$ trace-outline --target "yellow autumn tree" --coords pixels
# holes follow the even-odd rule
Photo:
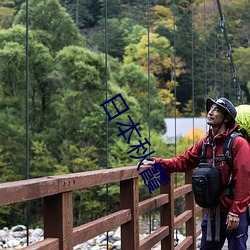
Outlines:
[[[184,72],[184,64],[180,58],[176,58],[174,64],[173,48],[167,38],[162,37],[158,34],[154,33],[150,33],[149,35],[142,35],[140,41],[137,43],[132,43],[128,45],[125,49],[124,64],[132,63],[132,62],[141,66],[146,74],[149,70],[155,77],[157,86],[160,88],[159,92],[159,96],[165,105],[170,105],[167,109],[168,116],[175,113],[175,104],[175,99],[173,94],[174,86],[178,86],[177,82],[173,80],[174,76],[178,76]],[[166,81],[166,75],[168,76],[169,80]]]
[[[173,12],[168,8],[164,6],[160,5],[155,5],[157,6],[152,7],[150,14],[150,20],[151,24],[150,29],[151,27],[151,32],[154,32],[159,26],[163,26],[168,28],[168,29],[172,30],[174,29]]]
[[[143,35],[140,40],[138,44],[129,44],[125,49],[124,64],[133,62],[142,66],[145,72],[149,71],[148,70],[148,66],[150,65],[150,72],[154,74],[156,77],[164,74],[168,73],[172,75],[174,69],[173,48],[170,43],[168,39],[164,37],[162,37],[158,34],[154,33],[150,33],[149,35]],[[180,58],[176,58],[175,72],[176,76],[178,76],[184,72],[184,64]],[[162,80],[158,79],[159,83]]]
[[[6,29],[11,27],[14,17],[14,14],[15,10],[11,8],[3,7],[0,6],[0,29]]]

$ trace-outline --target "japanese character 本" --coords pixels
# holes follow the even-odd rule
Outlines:
[[[100,106],[104,108],[105,111],[109,118],[108,120],[110,121],[111,120],[115,118],[120,115],[129,110],[129,108],[121,94],[119,94],[115,96],[101,104]],[[118,98],[119,96],[122,101],[125,107],[125,109],[121,111],[118,108],[114,101],[114,100]],[[108,103],[109,103],[111,102],[117,113],[118,114],[116,114],[112,116],[109,113],[107,108],[106,107]]]
[[[128,114],[129,120],[130,118],[131,125],[124,124],[117,122],[115,123],[122,126],[130,127],[129,128],[123,131],[122,131],[121,127],[118,127],[120,131],[120,132],[121,133],[116,136],[118,137],[122,135],[124,139],[127,139],[125,135],[126,132],[130,131],[130,134],[129,134],[127,143],[129,144],[130,142],[131,136],[134,130],[136,131],[140,138],[141,136],[137,128],[137,126],[141,123],[134,124],[134,123],[130,116]]]

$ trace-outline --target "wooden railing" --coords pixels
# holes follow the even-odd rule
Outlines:
[[[173,180],[173,174],[170,175],[170,182],[166,185],[161,187],[159,195],[143,201],[139,202],[139,195],[138,180],[139,174],[136,167],[125,167],[112,169],[93,171],[31,179],[0,184],[0,206],[17,203],[40,198],[43,198],[44,210],[44,240],[26,247],[22,249],[29,250],[72,250],[75,245],[82,243],[96,236],[111,230],[119,226],[121,227],[121,250],[148,250],[156,244],[161,241],[161,249],[166,250],[175,249],[179,250],[184,249],[196,249],[196,238],[201,232],[200,227],[196,227],[196,213],[201,210],[194,202],[190,181],[191,177],[191,173],[186,173],[185,182],[187,183],[181,187],[174,189]],[[119,181],[120,185],[120,210],[116,212],[77,227],[73,228],[73,212],[72,191],[110,183]],[[160,206],[160,227],[150,235],[140,241],[139,238],[139,216],[156,208]],[[185,212],[174,218],[174,200],[185,194]],[[186,238],[174,248],[174,230],[186,223]],[[142,171],[146,167],[141,167]]]

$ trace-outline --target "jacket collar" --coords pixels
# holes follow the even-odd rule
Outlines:
[[[214,139],[212,136],[212,130],[211,127],[207,133],[207,142],[210,143],[214,141],[219,141],[223,140],[229,135],[233,132],[236,131],[238,131],[238,124],[236,124],[231,128],[227,129],[224,133],[222,133],[215,135]]]

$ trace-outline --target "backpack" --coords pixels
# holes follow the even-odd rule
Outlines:
[[[243,135],[243,136],[250,144],[250,139],[249,141],[250,135],[250,105],[240,105],[236,107],[235,106],[237,113],[235,120],[236,122],[239,126],[239,130]]]
[[[207,146],[207,144],[203,143],[201,157],[201,161],[197,169],[193,173],[192,179],[192,183],[193,191],[196,203],[200,206],[204,208],[208,208],[215,207],[219,203],[219,199],[222,193],[221,182],[221,169],[214,167],[212,163],[208,163],[205,158]],[[226,160],[231,170],[233,166],[233,159],[231,151],[232,151],[232,143],[234,139],[238,136],[243,136],[238,132],[232,132],[227,138],[223,146],[223,151],[224,157],[217,157],[214,161],[221,161]],[[233,186],[231,181],[227,187],[227,195],[233,200]]]

